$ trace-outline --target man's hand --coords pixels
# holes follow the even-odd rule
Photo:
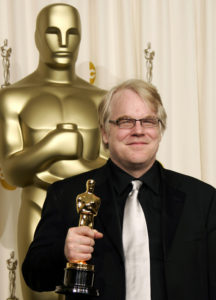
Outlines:
[[[65,242],[64,253],[66,257],[69,262],[80,261],[86,261],[91,259],[94,249],[95,239],[99,239],[103,237],[103,234],[97,231],[86,226],[82,226],[78,227],[73,227],[69,229],[66,238]]]

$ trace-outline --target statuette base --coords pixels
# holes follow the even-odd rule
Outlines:
[[[93,296],[99,296],[99,291],[93,287],[94,277],[94,265],[75,263],[68,263],[66,268],[65,269],[64,281],[63,285],[59,286],[57,286],[55,292],[61,294],[79,294]]]

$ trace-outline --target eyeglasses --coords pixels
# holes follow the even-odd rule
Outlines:
[[[137,121],[139,121],[142,127],[147,128],[153,128],[158,126],[161,121],[159,118],[155,117],[148,117],[146,118],[139,119],[127,118],[120,118],[116,120],[109,120],[109,123],[113,124],[119,127],[119,128],[126,129],[131,129],[134,127],[135,127]]]

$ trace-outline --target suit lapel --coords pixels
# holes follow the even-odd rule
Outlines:
[[[122,259],[124,260],[123,248],[122,243],[122,238],[121,227],[118,212],[117,204],[114,200],[114,198],[112,194],[112,190],[110,180],[108,174],[107,166],[105,165],[103,172],[100,173],[97,180],[96,178],[95,194],[101,198],[101,204],[96,221],[98,225],[102,228],[102,232],[106,234],[109,239]]]
[[[161,178],[162,178],[161,182],[162,210],[162,237],[163,243],[164,257],[167,258],[172,246],[173,241],[175,237],[178,226],[182,213],[184,207],[185,199],[185,193],[179,190],[176,186],[176,182],[172,182],[173,175],[168,178],[167,173],[168,171],[161,167]]]

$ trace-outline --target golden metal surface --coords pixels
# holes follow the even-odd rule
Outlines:
[[[87,226],[93,229],[94,223],[94,218],[98,213],[99,208],[101,203],[101,199],[94,194],[95,182],[96,181],[92,179],[88,179],[86,182],[86,190],[85,192],[78,195],[77,194],[76,201],[76,205],[77,211],[80,217],[79,220],[79,226]],[[86,261],[82,260],[84,261],[72,261],[67,263],[65,272],[69,272],[67,270],[71,268],[77,270],[90,271],[94,272],[94,265],[87,264]]]
[[[73,262],[68,262],[66,266],[66,268],[79,270],[90,271],[94,271],[94,265],[92,265],[85,263],[81,262],[77,263]]]
[[[12,185],[23,187],[22,194],[22,199],[18,223],[18,239],[19,261],[22,262],[40,217],[41,208],[45,198],[47,187],[54,181],[78,174],[103,165],[106,159],[100,153],[100,138],[97,115],[97,108],[105,91],[93,86],[76,75],[75,70],[75,65],[78,53],[81,36],[81,29],[79,13],[74,7],[66,4],[52,4],[42,9],[37,18],[35,37],[36,45],[39,51],[39,63],[37,69],[31,74],[14,84],[0,91],[0,162],[6,181]],[[31,299],[33,296],[22,281],[23,300]],[[44,293],[39,299],[52,299],[57,296]]]
[[[94,84],[94,82],[96,78],[96,69],[93,63],[91,62],[89,62],[89,68],[91,72],[90,71],[90,76],[91,76],[89,80],[90,83],[93,84]]]
[[[3,173],[1,167],[0,168],[0,182],[3,188],[9,190],[15,190],[16,188],[16,187],[9,184],[5,181]]]
[[[86,183],[86,192],[79,194],[76,198],[77,211],[80,216],[79,221],[79,226],[87,226],[93,229],[94,225],[94,218],[98,213],[101,201],[100,198],[93,194],[95,185],[95,181],[91,179],[88,179]]]

